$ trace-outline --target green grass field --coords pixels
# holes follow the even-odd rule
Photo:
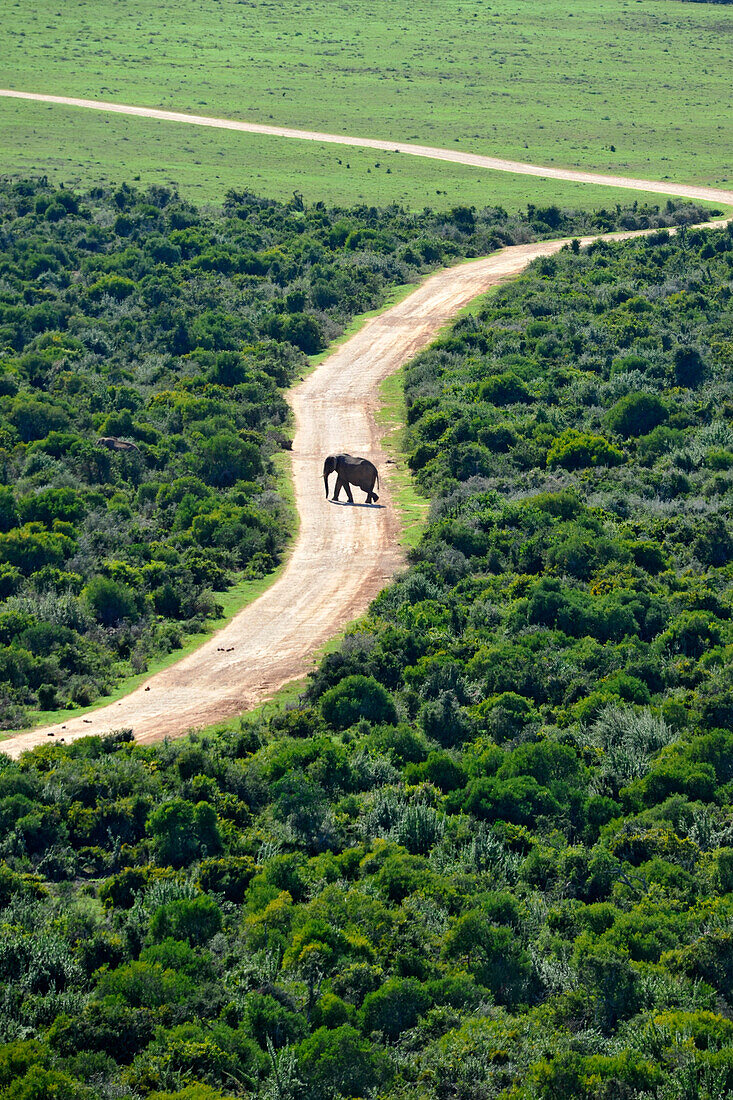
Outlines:
[[[481,207],[498,204],[515,211],[531,201],[543,206],[553,203],[566,208],[590,209],[647,200],[664,205],[664,197],[613,188],[570,183],[483,170],[393,153],[384,153],[163,122],[40,103],[0,98],[0,175],[48,175],[52,180],[85,189],[97,184],[139,181],[143,184],[174,184],[193,202],[220,204],[227,189],[247,190],[287,201],[297,189],[309,203],[319,200],[338,205],[399,203],[410,209],[449,208],[461,203]]]
[[[287,6],[266,0],[178,0],[174,8],[144,0],[78,0],[62,6],[54,0],[10,0],[4,5],[0,87],[104,99],[354,134],[425,142],[538,162],[679,181],[726,185],[730,143],[728,46],[733,14],[727,7],[667,0],[549,0],[541,6],[522,0],[428,0],[417,9],[403,0],[299,0]],[[226,187],[245,184],[275,196],[297,189],[334,201],[404,202],[414,207],[497,201],[513,207],[538,199],[591,206],[618,199],[616,194],[466,169],[368,153],[186,128],[7,101],[0,104],[0,171],[42,170],[87,180],[136,175],[175,180],[195,197],[217,199]]]

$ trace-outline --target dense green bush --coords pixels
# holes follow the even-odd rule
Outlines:
[[[207,943],[216,932],[220,931],[222,924],[221,912],[212,898],[204,896],[191,899],[180,899],[160,907],[152,917],[150,927],[152,935],[157,939],[165,939],[169,937],[175,940],[185,940],[194,945],[199,946]]]
[[[568,428],[555,438],[547,453],[547,464],[550,468],[561,467],[571,471],[598,466],[613,466],[623,461],[623,451],[599,435]]]
[[[375,1030],[382,1033],[389,1039],[395,1040],[403,1031],[413,1027],[431,1004],[431,999],[427,990],[414,978],[394,978],[386,982],[377,990],[367,995],[363,1007],[363,1028],[368,1035]]]
[[[43,652],[16,635],[5,642],[13,651],[0,659],[0,729],[29,723],[33,710],[89,704],[125,676],[145,670],[150,659],[176,648],[220,613],[213,594],[244,578],[265,576],[277,566],[292,526],[289,508],[279,492],[273,456],[288,440],[289,412],[281,391],[303,371],[306,355],[322,350],[355,314],[377,307],[388,287],[414,280],[431,266],[552,231],[533,209],[512,217],[499,208],[416,215],[400,209],[302,207],[230,192],[221,211],[203,212],[161,186],[142,193],[126,185],[82,196],[40,181],[0,181],[0,599],[17,598],[56,633]],[[615,213],[641,226],[694,220],[698,211],[683,207],[667,211],[644,208]],[[493,380],[497,403],[531,400],[522,374],[508,371]],[[455,456],[458,471],[487,473],[490,455],[484,444]],[[592,217],[556,211],[555,229],[593,231]],[[680,346],[678,372],[700,373],[690,348]],[[76,602],[59,612],[57,600],[82,594],[91,617]]]
[[[99,576],[92,579],[84,589],[83,594],[97,620],[106,627],[114,626],[124,619],[134,621],[139,615],[138,605],[133,592],[129,586],[104,576]]]
[[[337,730],[353,725],[360,717],[375,723],[388,723],[397,721],[396,710],[388,692],[372,677],[353,675],[345,678],[336,686],[325,693],[321,701],[321,711],[326,721]]]
[[[733,697],[729,674],[733,605],[729,524],[730,378],[731,234],[721,231],[567,250],[500,292],[408,367],[409,446],[423,455],[417,478],[433,497],[430,521],[407,569],[317,669],[295,707],[178,741],[136,746],[129,733],[41,745],[17,761],[0,758],[0,1096],[144,1097],[321,1099],[373,1095],[402,1100],[566,1100],[716,1100],[733,1090],[731,894],[733,879]],[[53,675],[58,643],[75,663],[74,692],[84,695],[88,635],[139,630],[152,605],[183,615],[192,592],[176,582],[184,566],[205,585],[221,585],[229,539],[256,539],[257,483],[214,489],[200,465],[203,443],[224,430],[217,391],[171,387],[169,378],[156,398],[182,428],[191,461],[171,478],[156,473],[126,497],[133,525],[160,514],[187,538],[147,556],[94,557],[89,537],[109,508],[125,524],[124,500],[77,482],[46,484],[43,463],[68,453],[80,436],[65,430],[27,447],[40,478],[0,496],[4,536],[28,525],[30,553],[43,553],[43,534],[59,536],[61,553],[23,580],[22,538],[5,558],[8,595],[0,612],[0,666],[6,685],[31,681],[41,696],[63,702],[67,684]],[[265,249],[228,252],[191,210],[169,202],[170,233],[142,239],[144,255],[250,278],[266,266]],[[635,393],[656,393],[670,420],[623,442],[623,461],[557,466],[547,456],[567,431],[602,439],[609,409]],[[315,211],[324,223],[302,247],[387,247],[384,228]],[[140,387],[118,378],[112,414],[149,453]],[[100,593],[134,594],[132,616],[103,628],[87,592],[98,576]],[[245,360],[230,350],[195,360],[220,385],[240,386]],[[284,279],[287,248],[277,258],[284,317],[308,310],[305,281]],[[505,373],[518,377],[534,400],[498,405],[483,383]],[[137,240],[138,199],[122,187],[113,197],[127,249]],[[231,207],[243,230],[284,214],[250,199]],[[695,346],[705,367],[683,385],[676,349]],[[195,318],[197,338],[221,342],[217,318]],[[132,306],[135,292],[90,300],[89,309]],[[237,430],[267,464],[258,424]],[[445,225],[460,233],[481,218],[460,210]],[[42,346],[27,367],[36,378],[46,370]],[[113,463],[141,461],[103,451],[108,476]],[[179,317],[172,336],[183,345],[190,331]]]
[[[633,393],[618,400],[607,414],[607,422],[611,430],[627,438],[633,436],[644,436],[651,432],[667,419],[668,413],[664,404],[655,394]]]

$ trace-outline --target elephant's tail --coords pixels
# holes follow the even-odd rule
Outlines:
[[[377,470],[376,477],[376,487],[378,488],[380,487],[379,478],[379,474]]]

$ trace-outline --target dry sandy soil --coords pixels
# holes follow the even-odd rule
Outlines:
[[[553,179],[613,186],[620,188],[729,204],[733,201],[733,191],[708,187],[614,176],[569,169],[547,167],[454,150],[413,144],[295,129],[247,122],[95,100],[0,89],[0,96],[83,108],[155,119],[172,122],[274,136],[373,149],[453,162],[493,170]]]
[[[535,258],[557,252],[567,241],[555,240],[506,248],[490,257],[465,263],[431,276],[403,301],[370,321],[287,394],[297,423],[292,452],[294,490],[300,517],[299,535],[285,571],[276,583],[197,650],[174,665],[154,675],[124,699],[63,723],[15,735],[0,743],[0,750],[14,757],[53,736],[68,741],[90,734],[131,727],[138,741],[147,742],[184,733],[239,714],[270,698],[282,685],[307,673],[316,652],[348,623],[359,616],[404,563],[398,542],[399,522],[391,503],[389,470],[374,417],[379,383],[432,341],[439,329],[476,296],[524,269]],[[324,455],[341,451],[368,456],[379,466],[381,477],[379,506],[359,504],[362,493],[355,489],[355,505],[336,504],[325,498],[322,469]],[[636,234],[610,234],[618,238]]]

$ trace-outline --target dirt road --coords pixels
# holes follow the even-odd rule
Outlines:
[[[317,367],[308,378],[288,393],[296,424],[292,455],[295,496],[301,522],[298,538],[285,572],[271,588],[192,654],[154,676],[122,700],[65,723],[19,734],[0,742],[0,750],[12,756],[55,737],[70,741],[82,736],[129,727],[141,743],[176,736],[245,711],[271,697],[283,684],[306,674],[318,649],[361,613],[404,563],[398,543],[399,525],[391,502],[389,473],[375,420],[379,383],[428,344],[443,325],[474,297],[524,269],[533,259],[558,251],[567,241],[559,240],[509,247],[489,257],[465,263],[431,276],[403,301],[372,320]],[[379,507],[338,505],[326,500],[321,472],[324,455],[341,451],[369,456],[380,467],[381,483]],[[636,234],[609,234],[618,239]]]
[[[402,142],[341,135],[254,123],[88,99],[0,89],[0,96],[136,116],[178,123],[333,144],[366,148],[452,162],[492,170],[576,182],[588,183],[704,201],[733,204],[733,191],[710,187],[614,176],[584,171],[536,165],[451,149],[445,149]]]

